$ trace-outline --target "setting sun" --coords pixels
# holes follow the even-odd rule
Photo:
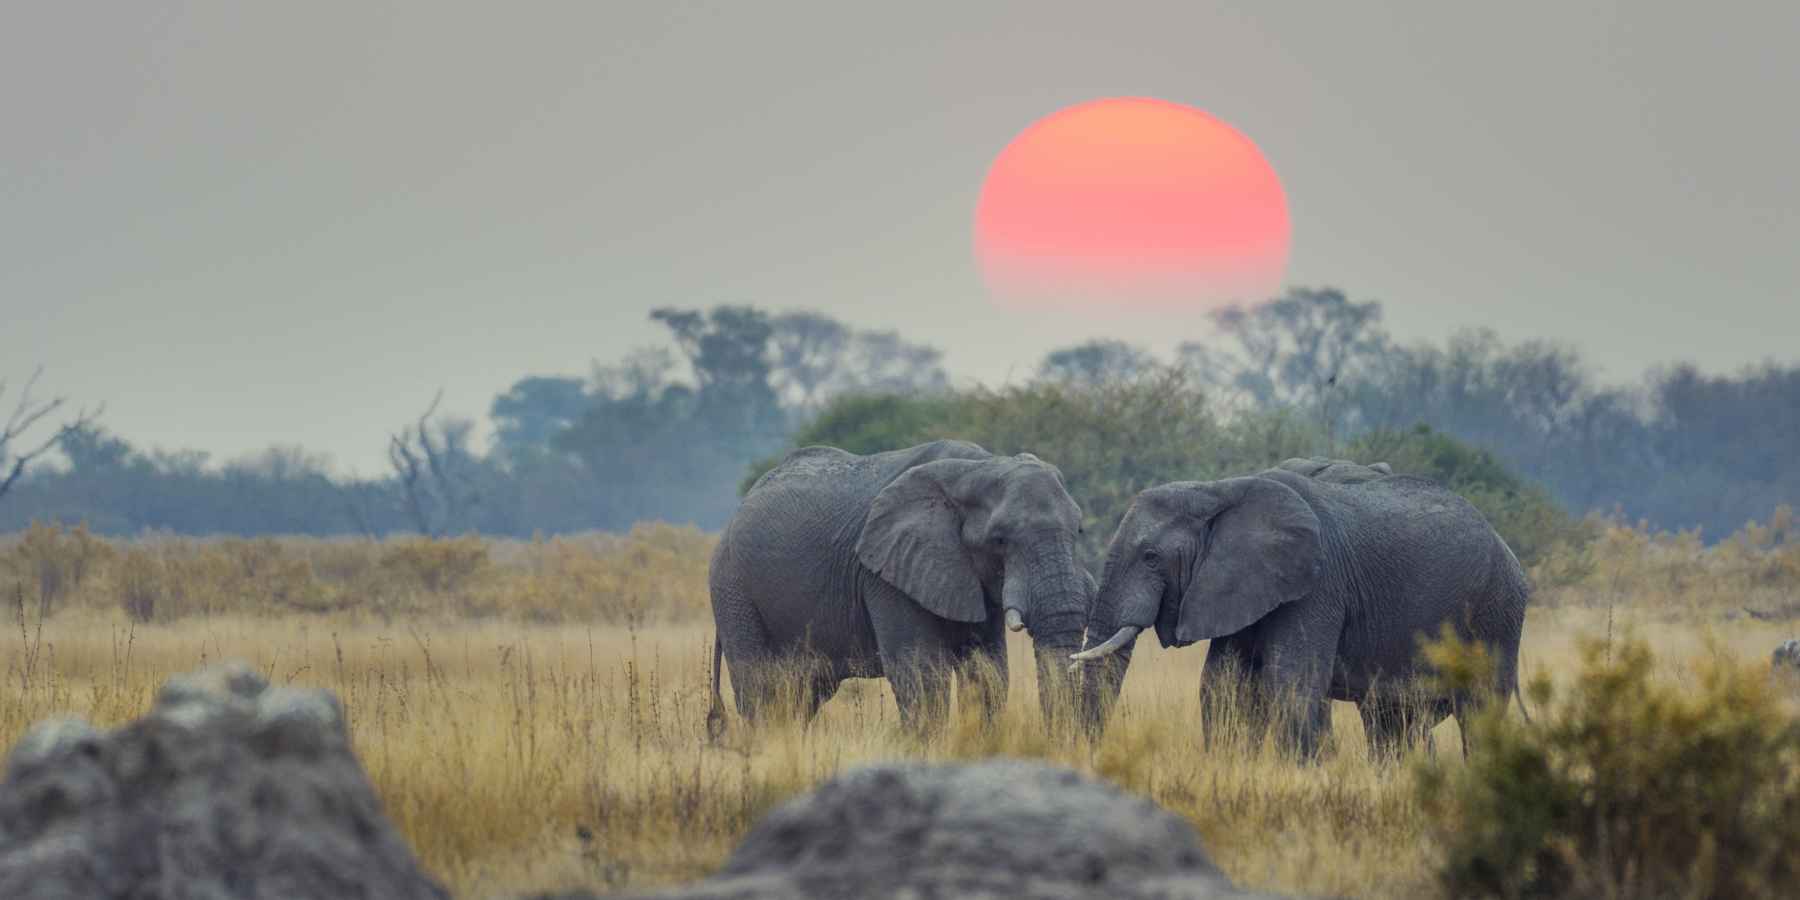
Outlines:
[[[1231,126],[1196,108],[1151,98],[1111,98],[1071,106],[1031,124],[998,155],[986,177],[975,214],[975,247],[992,295],[1004,304],[1028,308],[1055,306],[1171,308],[1260,300],[1278,292],[1288,256],[1290,228],[1285,196],[1277,174],[1252,141]]]

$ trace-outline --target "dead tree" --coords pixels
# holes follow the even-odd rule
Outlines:
[[[415,423],[390,436],[389,460],[402,491],[406,511],[420,534],[439,538],[453,528],[467,528],[471,511],[481,502],[468,445],[471,426],[466,422],[431,422],[442,399],[442,389]]]
[[[23,450],[16,449],[29,431],[65,405],[67,398],[57,397],[41,401],[34,400],[33,394],[43,370],[40,365],[23,386],[18,400],[0,433],[0,498],[4,497],[23,475],[31,463],[54,447],[69,432],[90,426],[104,409],[80,410],[73,421],[65,423],[40,443],[26,446]],[[0,378],[0,396],[4,396],[8,384]]]

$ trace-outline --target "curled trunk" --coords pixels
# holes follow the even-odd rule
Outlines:
[[[1070,668],[1078,677],[1077,708],[1080,725],[1090,737],[1097,738],[1103,732],[1112,707],[1118,699],[1138,635],[1156,622],[1161,598],[1160,593],[1146,586],[1122,591],[1112,591],[1098,598],[1087,624],[1089,649],[1081,653]]]
[[[1067,719],[1075,701],[1066,668],[1069,655],[1080,648],[1091,580],[1076,562],[1071,540],[1048,540],[1035,544],[1027,557],[1008,561],[1002,602],[1009,609],[1023,607],[1023,619],[1031,634],[1035,647],[1040,705],[1047,725],[1054,730]]]

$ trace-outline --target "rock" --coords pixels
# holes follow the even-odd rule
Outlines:
[[[1772,654],[1772,668],[1777,671],[1800,675],[1800,639],[1789,639],[1778,646]]]
[[[1160,807],[1064,768],[1013,759],[961,765],[885,764],[852,771],[774,810],[755,826],[714,879],[664,893],[640,896],[663,898],[959,898],[1162,898],[1187,900],[1251,897],[1236,890],[1208,859],[1189,824]],[[577,893],[560,896],[567,900],[593,896]]]
[[[63,898],[444,898],[449,895],[425,874],[386,817],[365,774],[350,748],[340,705],[328,691],[272,688],[250,668],[230,663],[169,680],[148,715],[109,733],[74,719],[40,722],[14,746],[0,790],[0,898]]]

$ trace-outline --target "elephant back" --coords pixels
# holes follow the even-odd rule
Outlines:
[[[1519,595],[1518,604],[1530,592],[1525,575],[1514,554],[1484,515],[1464,497],[1433,479],[1410,475],[1396,475],[1365,483],[1320,486],[1355,507],[1358,527],[1348,530],[1352,542],[1368,545],[1356,549],[1362,559],[1395,563],[1392,584],[1427,593],[1452,583],[1475,582],[1485,591]]]
[[[868,455],[860,458],[874,469],[872,480],[877,483],[877,491],[891,483],[902,474],[915,466],[946,459],[960,459],[983,460],[992,458],[993,454],[976,444],[959,440],[939,440],[908,448]]]
[[[943,459],[988,459],[993,455],[974,443],[958,440],[938,440],[908,448],[863,455],[824,445],[807,446],[790,451],[781,461],[758,478],[746,494],[746,498],[766,488],[798,483],[859,490],[867,493],[869,499],[911,467]]]
[[[778,463],[760,476],[745,494],[749,496],[768,486],[784,482],[837,477],[847,474],[856,467],[857,462],[862,457],[834,447],[815,445],[792,450]]]

